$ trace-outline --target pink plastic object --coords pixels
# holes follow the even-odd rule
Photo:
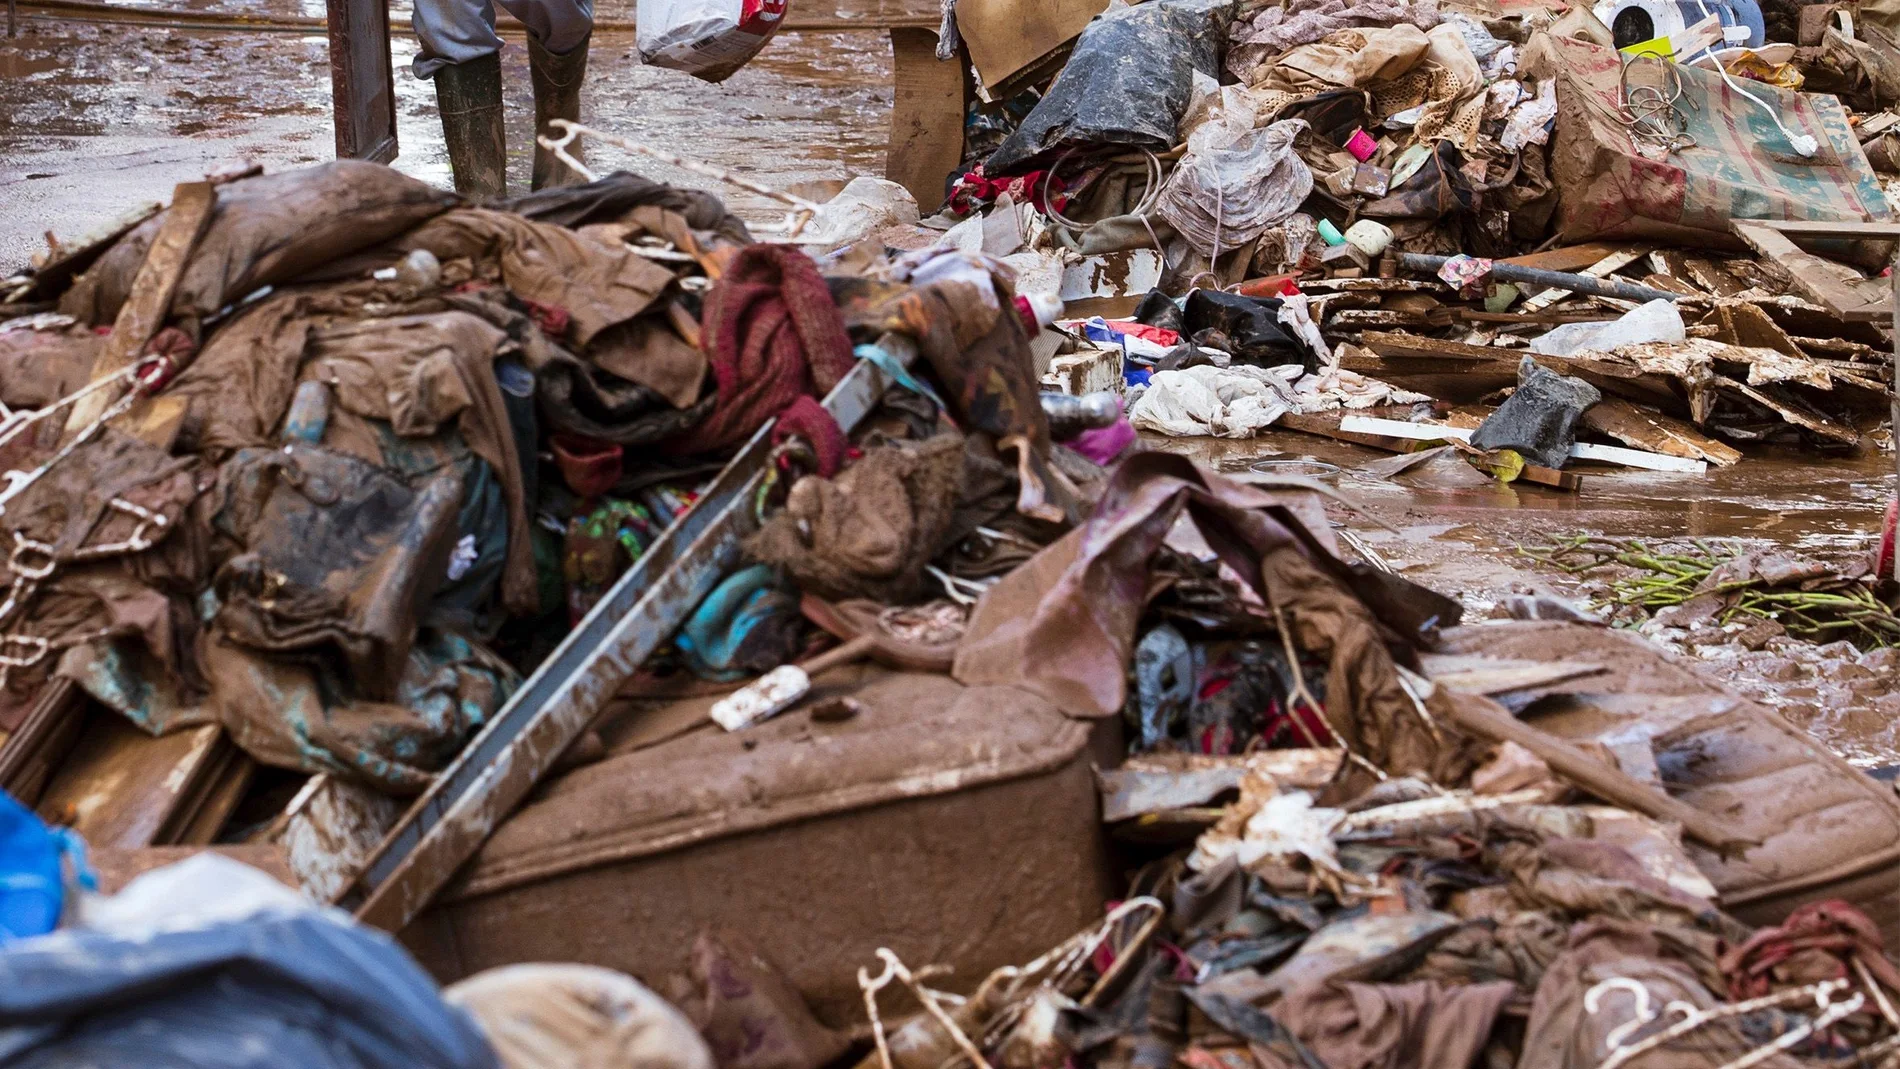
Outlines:
[[[1374,138],[1362,129],[1357,129],[1347,142],[1345,148],[1359,161],[1364,162],[1373,156],[1377,150],[1377,143]]]

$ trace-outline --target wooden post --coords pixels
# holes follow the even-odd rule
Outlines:
[[[946,182],[962,159],[967,60],[961,54],[949,61],[936,59],[937,34],[934,30],[914,27],[893,27],[889,31],[893,54],[894,97],[885,177],[909,189],[923,214],[931,214],[944,203]]]
[[[387,163],[398,156],[394,84],[387,0],[327,0],[327,18],[332,84],[336,156]]]

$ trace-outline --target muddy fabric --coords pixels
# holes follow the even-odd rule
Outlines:
[[[1427,980],[1403,984],[1331,983],[1293,992],[1273,1007],[1274,1015],[1330,1069],[1468,1069],[1484,1048],[1501,1009],[1516,992],[1513,984],[1501,982],[1452,987]]]
[[[161,541],[208,482],[200,482],[201,466],[195,457],[175,457],[130,435],[108,428],[80,447],[7,504],[3,527],[49,547],[51,556],[64,564],[80,555],[95,556],[102,545],[124,542],[138,531],[153,544]],[[115,498],[163,517],[161,522],[149,521],[113,503]]]
[[[609,969],[577,964],[519,964],[487,970],[445,988],[443,1000],[468,1012],[496,1050],[504,1069],[715,1069],[711,1051],[684,1014],[630,976]]]
[[[205,318],[258,288],[293,280],[305,272],[401,235],[455,204],[456,196],[379,164],[339,159],[325,164],[245,179],[220,186],[209,226],[189,256],[170,309],[175,317]],[[114,322],[152,242],[170,210],[155,215],[119,240],[61,299],[61,311],[97,326]]]
[[[1421,641],[1421,629],[1430,619],[1452,619],[1458,610],[1443,598],[1407,583],[1358,575],[1316,543],[1282,498],[1220,478],[1182,457],[1147,452],[1125,460],[1112,476],[1091,519],[993,586],[978,603],[953,672],[960,683],[1007,683],[1036,692],[1076,716],[1110,716],[1120,712],[1126,697],[1125,678],[1140,615],[1149,593],[1149,563],[1184,513],[1225,562],[1243,577],[1266,604],[1284,612],[1296,647],[1328,661],[1325,689],[1329,725],[1355,751],[1393,775],[1427,770],[1440,782],[1458,782],[1478,756],[1475,748],[1452,739],[1442,746],[1432,738],[1399,681],[1392,652]]]
[[[0,332],[0,401],[14,409],[33,409],[43,407],[83,386],[90,380],[91,369],[106,339],[81,326],[58,330],[13,330]]]
[[[1356,27],[1408,25],[1425,31],[1435,27],[1440,19],[1437,0],[1292,0],[1284,5],[1267,8],[1254,15],[1250,24],[1235,27],[1226,60],[1227,69],[1244,83],[1262,63],[1278,53],[1321,40],[1341,30]]]
[[[492,653],[459,636],[426,630],[414,635],[388,701],[336,699],[361,681],[352,676],[247,649],[214,632],[204,644],[202,659],[212,687],[211,709],[244,751],[264,764],[310,772],[331,772],[395,795],[413,795],[427,789],[437,772],[453,760],[477,728],[499,711],[519,679]]]
[[[166,395],[183,399],[189,406],[187,425],[197,450],[216,463],[240,449],[273,445],[297,385],[299,368],[307,351],[312,330],[338,318],[357,314],[363,293],[353,287],[327,287],[323,290],[295,289],[280,291],[238,311],[209,337],[196,359],[166,388]]]
[[[887,602],[911,602],[923,594],[926,584],[925,566],[942,550],[958,498],[964,463],[962,437],[949,433],[919,444],[895,443],[874,448],[832,481],[813,476],[800,479],[792,488],[785,505],[745,545],[750,559],[784,568],[800,588],[833,599],[864,597]]]
[[[405,437],[427,437],[453,422],[470,450],[488,464],[500,480],[508,512],[506,565],[502,586],[503,601],[511,613],[533,615],[539,603],[530,535],[530,518],[520,457],[494,370],[494,360],[512,344],[502,331],[466,312],[452,312],[340,323],[313,332],[304,378],[330,384],[338,404],[364,417],[388,421],[395,433]]]
[[[585,345],[606,328],[630,320],[647,309],[675,278],[671,270],[626,248],[612,248],[590,240],[562,227],[533,221],[502,212],[479,209],[461,209],[441,215],[401,238],[400,250],[426,249],[444,263],[463,257],[481,266],[492,265],[509,292],[522,299],[565,312],[568,320],[567,336],[575,345]]]
[[[653,205],[678,213],[694,230],[711,231],[738,244],[751,244],[752,238],[742,221],[727,211],[723,201],[714,194],[667,185],[624,171],[616,171],[595,181],[581,185],[539,190],[496,206],[532,220],[572,228],[624,219],[638,207]]]
[[[1828,900],[1799,906],[1780,926],[1762,929],[1723,956],[1719,964],[1728,978],[1729,997],[1737,1001],[1766,995],[1785,986],[1799,986],[1832,979],[1857,978],[1849,963],[1857,959],[1888,991],[1900,991],[1900,971],[1886,955],[1878,927],[1862,912],[1843,900]]]
[[[1620,976],[1638,982],[1649,992],[1651,1013],[1677,999],[1703,1010],[1716,1006],[1721,977],[1713,962],[1714,937],[1633,922],[1601,920],[1578,925],[1571,935],[1569,948],[1546,973],[1533,1002],[1517,1069],[1595,1069],[1604,1059],[1608,1034],[1635,1018],[1636,1000],[1629,991],[1607,995],[1594,1015],[1585,1006],[1586,992],[1603,980]],[[1630,1069],[1714,1069],[1760,1045],[1740,1032],[1738,1018],[1720,1019],[1678,1041],[1626,1062]],[[1792,1069],[1801,1063],[1784,1055],[1759,1063],[1772,1069]]]
[[[851,370],[854,360],[843,320],[815,264],[793,245],[754,245],[739,253],[705,301],[702,323],[703,343],[713,370],[717,401],[714,411],[687,436],[668,445],[672,452],[711,452],[739,444],[800,395],[824,396]]]
[[[319,448],[301,445],[241,452],[223,467],[216,490],[219,527],[247,549],[221,566],[212,584],[222,603],[215,621],[232,640],[256,649],[282,653],[331,649],[341,656],[359,693],[376,700],[391,697],[403,668],[425,603],[444,580],[462,498],[461,480],[446,472],[413,489],[382,469]]]
[[[600,370],[566,351],[550,345],[534,370],[536,410],[550,429],[626,446],[646,445],[677,437],[681,442],[698,442],[697,426],[713,412],[718,398],[710,394],[688,408],[676,409],[664,397],[647,387]]]
[[[703,352],[680,337],[676,330],[660,316],[644,316],[602,332],[588,349],[587,358],[599,369],[653,391],[674,407],[684,409],[699,400],[709,364]]]
[[[261,764],[310,773],[331,773],[395,795],[414,795],[429,787],[434,774],[453,760],[477,728],[496,714],[520,681],[512,669],[484,648],[460,635],[425,627],[416,635],[389,702],[358,698],[352,676],[321,662],[262,653],[238,645],[215,628],[199,636],[195,657],[205,674],[202,690],[186,690],[164,674],[155,674],[148,659],[122,641],[69,650],[59,664],[59,674],[76,682],[93,698],[155,736],[196,725],[221,723],[239,746]]]
[[[1064,519],[1059,503],[1067,502],[1072,485],[1052,467],[1049,425],[1039,401],[1040,388],[1020,318],[1001,309],[1013,309],[1014,292],[1007,279],[992,275],[995,298],[987,298],[971,283],[946,281],[908,288],[864,279],[840,280],[836,285],[848,325],[860,336],[875,337],[889,331],[912,336],[959,429],[988,436],[998,449],[1016,451],[1020,509],[1026,514],[1049,520]]]
[[[1495,866],[1511,876],[1514,895],[1525,908],[1551,910],[1579,917],[1595,915],[1668,923],[1685,924],[1715,912],[1715,903],[1686,893],[1649,874],[1630,853],[1611,843],[1580,839],[1552,839],[1540,843],[1512,842],[1504,844],[1493,854]]]
[[[795,987],[745,937],[734,931],[703,932],[694,943],[690,964],[699,997],[682,1005],[709,1043],[719,1069],[819,1069],[843,1055],[851,1045],[845,1036],[827,1029],[816,1020]]]

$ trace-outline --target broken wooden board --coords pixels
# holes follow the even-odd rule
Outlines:
[[[1096,776],[1102,798],[1104,823],[1113,823],[1150,814],[1195,807],[1209,803],[1225,791],[1237,789],[1245,776],[1267,776],[1282,788],[1317,790],[1327,785],[1337,773],[1342,757],[1338,751],[1317,749],[1267,750],[1249,755],[1218,756],[1190,754],[1160,754],[1131,757],[1121,768],[1097,771]]]
[[[1435,683],[1457,692],[1490,696],[1554,684],[1601,673],[1605,670],[1603,665],[1491,658],[1479,655],[1449,655],[1424,653],[1420,659],[1425,675]]]
[[[943,204],[948,177],[962,158],[966,67],[960,62],[943,62],[936,59],[937,35],[932,29],[894,28],[889,30],[893,59],[894,91],[885,177],[909,189],[922,213],[928,216]]]
[[[1272,426],[1316,435],[1394,453],[1406,454],[1424,450],[1430,444],[1414,439],[1396,438],[1383,435],[1348,432],[1340,429],[1340,422],[1345,416],[1344,412],[1282,415]]]
[[[1900,236],[1900,224],[1806,224],[1799,230],[1785,229],[1798,224],[1739,220],[1732,223],[1735,233],[1748,245],[1786,270],[1796,287],[1842,319],[1851,322],[1875,323],[1889,320],[1893,314],[1891,294],[1886,280],[1866,279],[1856,282],[1839,277],[1847,267],[1803,251],[1790,238],[1791,233],[1812,237],[1848,237],[1887,238]]]
[[[1553,249],[1502,259],[1496,262],[1535,269],[1565,272],[1578,272],[1597,264],[1623,251],[1623,247],[1609,243],[1594,242]]]
[[[1763,391],[1737,380],[1718,375],[1714,379],[1714,384],[1731,389],[1770,410],[1787,422],[1844,445],[1855,446],[1860,445],[1860,435],[1852,429],[1800,409],[1771,397]]]
[[[1732,447],[1702,433],[1685,421],[1634,405],[1619,398],[1605,398],[1584,412],[1580,423],[1589,430],[1656,454],[1702,460],[1718,466],[1727,466],[1741,460],[1742,454]]]
[[[402,803],[374,789],[325,774],[313,775],[262,837],[285,858],[285,867],[297,886],[319,901],[330,901],[350,885],[402,815]]]
[[[127,848],[169,844],[166,836],[179,834],[204,801],[204,793],[215,792],[217,772],[230,766],[224,749],[232,746],[218,725],[203,725],[152,738],[117,713],[94,709],[74,748],[51,778],[36,810],[47,822],[70,826],[91,844]]]
[[[1656,471],[1696,474],[1706,473],[1707,461],[1577,441],[1571,448],[1570,455],[1573,459],[1603,462]],[[1473,433],[1471,429],[1443,424],[1424,424],[1354,415],[1342,419],[1340,427],[1343,431],[1435,442],[1450,441],[1469,443]]]
[[[1605,256],[1577,273],[1593,278],[1606,279],[1620,269],[1648,255],[1652,246],[1643,245],[1622,248]],[[1537,312],[1570,295],[1572,291],[1560,288],[1550,288],[1540,292],[1525,301],[1519,308],[1524,312]]]
[[[208,226],[216,203],[215,185],[209,181],[179,183],[175,188],[173,201],[162,220],[117,317],[113,329],[93,365],[91,382],[109,377],[133,365],[170,314],[172,300],[193,248]],[[65,425],[69,435],[92,424],[116,400],[111,389],[103,389],[76,401]]]

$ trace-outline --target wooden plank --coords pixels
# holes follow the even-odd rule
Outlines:
[[[936,59],[937,34],[929,29],[893,28],[889,32],[893,58],[894,91],[885,177],[903,186],[913,194],[922,213],[929,215],[944,203],[947,179],[962,161],[966,90],[963,62]]]
[[[71,826],[91,844],[124,848],[159,845],[168,823],[175,827],[179,812],[197,805],[205,774],[217,765],[220,745],[228,745],[218,725],[202,725],[153,739],[115,712],[92,716],[72,753],[54,774],[36,810],[49,822]]]
[[[1379,356],[1441,360],[1459,360],[1493,362],[1504,361],[1515,367],[1527,350],[1509,350],[1425,337],[1401,332],[1368,331],[1362,335],[1362,344]]]
[[[1796,287],[1845,321],[1873,323],[1887,320],[1893,313],[1891,297],[1883,280],[1864,280],[1858,285],[1836,277],[1841,267],[1831,261],[1802,251],[1782,232],[1754,221],[1733,223],[1735,234],[1760,254],[1773,260],[1788,272]]]
[[[1581,271],[1621,252],[1623,247],[1608,243],[1594,242],[1548,250],[1502,259],[1496,262],[1537,269],[1570,272]]]
[[[216,202],[215,186],[209,181],[179,183],[175,188],[174,198],[133,281],[130,292],[93,367],[90,381],[97,381],[130,367],[167,319],[180,277],[194,247],[208,225]],[[75,403],[65,426],[70,435],[93,423],[116,400],[111,389],[102,389]]]
[[[1740,460],[1743,455],[1739,451],[1700,432],[1687,422],[1636,406],[1619,398],[1606,398],[1583,413],[1582,424],[1592,431],[1658,454],[1702,459],[1719,466],[1727,466]]]
[[[51,680],[43,686],[25,717],[0,750],[0,786],[24,805],[36,806],[54,770],[63,763],[80,736],[88,710],[84,695],[72,680],[61,677]]]
[[[1354,415],[1343,418],[1339,427],[1343,431],[1430,442],[1444,441],[1469,443],[1473,433],[1472,429],[1441,424],[1425,424]],[[1572,458],[1610,463],[1651,470],[1700,474],[1706,472],[1706,462],[1624,448],[1576,442],[1569,451]]]
[[[1606,255],[1578,273],[1593,278],[1607,278],[1618,270],[1648,255],[1653,247],[1645,245],[1624,248]],[[1525,301],[1520,307],[1521,312],[1531,313],[1539,311],[1570,295],[1572,291],[1560,288],[1553,288],[1544,290]]]
[[[1343,417],[1341,413],[1285,414],[1272,426],[1316,435],[1393,453],[1406,454],[1421,451],[1427,444],[1416,440],[1370,434],[1349,432],[1340,429],[1339,422]]]

